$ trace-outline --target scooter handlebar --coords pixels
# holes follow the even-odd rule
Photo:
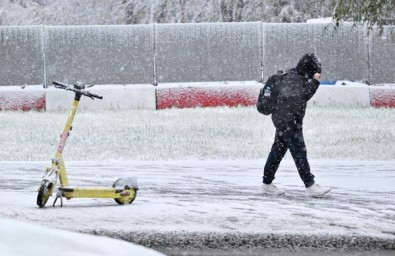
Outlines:
[[[95,94],[93,94],[88,91],[84,90],[79,87],[79,85],[73,86],[57,81],[55,81],[51,82],[55,85],[55,88],[63,89],[72,91],[76,93],[80,93],[80,94],[91,98],[92,99],[96,98],[99,99],[103,99],[103,97]]]
[[[103,96],[98,96],[100,95],[93,94],[87,91],[85,91],[87,94],[82,93],[85,95],[89,97],[94,98],[103,99]]]
[[[69,85],[56,81],[51,82],[54,84],[56,88],[66,89],[68,86]]]

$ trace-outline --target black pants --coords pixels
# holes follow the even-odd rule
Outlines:
[[[314,184],[314,175],[310,172],[310,168],[307,157],[307,152],[302,130],[280,131],[277,130],[275,136],[274,142],[273,144],[264,169],[263,183],[267,184],[271,184],[275,178],[275,174],[279,166],[282,159],[286,153],[288,149],[289,149],[293,158],[298,171],[300,176],[304,183],[306,187],[308,187]]]

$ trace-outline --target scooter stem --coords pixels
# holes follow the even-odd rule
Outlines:
[[[61,137],[60,141],[58,145],[55,157],[57,159],[59,158],[56,156],[61,156],[62,153],[66,143],[68,137],[72,128],[72,124],[77,110],[79,104],[79,100],[74,100],[65,125]]]
[[[59,179],[62,186],[63,187],[69,186],[68,185],[68,180],[66,170],[63,159],[62,154],[71,130],[73,121],[78,107],[80,98],[81,98],[81,94],[76,92],[75,95],[74,101],[73,101],[71,110],[70,110],[68,118],[67,118],[65,126],[58,145],[57,150],[55,153],[54,159],[52,164],[56,166],[59,171]]]

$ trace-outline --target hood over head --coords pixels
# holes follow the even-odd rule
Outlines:
[[[297,72],[302,75],[307,75],[308,78],[312,78],[315,73],[321,73],[321,62],[318,56],[314,53],[308,53],[304,55],[303,55],[299,61],[296,67]]]

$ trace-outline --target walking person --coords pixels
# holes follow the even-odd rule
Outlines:
[[[321,62],[317,55],[313,53],[309,53],[302,56],[296,67],[289,70],[285,73],[276,75],[269,78],[263,89],[265,94],[259,97],[270,99],[271,103],[271,107],[270,111],[272,121],[276,129],[274,141],[265,165],[263,178],[262,191],[264,194],[277,195],[285,194],[284,190],[277,187],[272,183],[280,163],[288,149],[292,155],[300,177],[306,188],[306,195],[314,197],[319,197],[324,195],[329,192],[331,188],[321,186],[315,183],[314,176],[311,172],[307,156],[307,152],[303,134],[303,120],[306,111],[307,103],[315,93],[320,85],[321,71]]]

